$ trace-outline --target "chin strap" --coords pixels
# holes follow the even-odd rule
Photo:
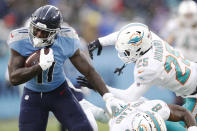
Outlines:
[[[152,47],[152,45],[149,49],[143,52],[140,52],[139,56],[140,55],[141,56],[148,52]]]

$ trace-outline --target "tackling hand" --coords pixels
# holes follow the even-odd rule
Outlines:
[[[53,50],[51,49],[49,49],[49,52],[46,56],[44,52],[44,48],[42,48],[40,52],[40,60],[39,64],[44,72],[46,70],[52,65],[53,61],[54,63],[54,59]]]
[[[81,86],[91,88],[89,89],[94,89],[94,88],[88,81],[86,77],[82,76],[78,76],[77,81],[77,83]]]
[[[102,49],[102,45],[100,43],[98,39],[96,40],[95,40],[88,45],[89,54],[92,60],[93,58],[93,51],[97,48],[98,48],[97,55],[97,56],[101,54]]]
[[[116,98],[110,93],[105,93],[103,96],[104,102],[105,100],[107,110],[112,117],[116,114],[114,113],[117,113],[121,111],[121,109],[127,104],[125,102],[121,100]]]

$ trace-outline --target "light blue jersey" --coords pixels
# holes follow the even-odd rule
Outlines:
[[[60,86],[65,80],[65,76],[63,68],[64,61],[73,55],[79,47],[80,42],[78,36],[75,31],[72,28],[68,27],[70,28],[62,28],[60,32],[55,40],[53,44],[50,48],[53,49],[55,63],[47,70],[42,72],[42,73],[28,81],[25,86],[27,88],[34,91],[39,92],[48,92],[53,90]],[[22,55],[22,56],[27,57],[31,54],[37,50],[41,49],[39,48],[35,48],[30,41],[27,28],[21,28],[11,32],[8,40],[8,44],[10,48],[16,51]]]

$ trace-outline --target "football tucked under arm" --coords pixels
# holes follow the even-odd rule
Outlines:
[[[39,50],[38,50],[34,52],[29,56],[27,58],[25,62],[25,65],[23,66],[28,67],[30,67],[39,63],[40,61],[40,53],[41,49]],[[44,51],[45,55],[49,53],[49,48],[44,48]]]

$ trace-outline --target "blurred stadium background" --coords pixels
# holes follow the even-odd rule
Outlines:
[[[168,20],[176,15],[177,8],[181,0],[0,0],[0,131],[14,131],[18,130],[17,120],[19,115],[21,87],[12,87],[6,79],[6,73],[9,54],[9,50],[6,41],[10,31],[24,25],[25,21],[30,17],[32,12],[39,7],[46,4],[51,4],[59,7],[62,12],[65,22],[74,27],[80,36],[88,43],[97,38],[108,34],[120,29],[121,26],[131,22],[141,22],[147,24],[151,30],[159,34],[163,29]],[[126,89],[133,81],[133,65],[131,64],[126,67],[123,71],[124,73],[119,76],[113,73],[115,68],[124,65],[119,59],[113,46],[108,46],[103,49],[101,56],[96,56],[96,52],[94,55],[94,59],[93,64],[106,83],[115,88],[119,88]],[[168,90],[154,87],[145,95],[150,99],[161,99],[169,103],[175,103],[177,102],[174,94]],[[90,92],[92,93],[86,96],[88,100],[96,105],[104,108],[104,104],[101,97],[96,92]],[[47,131],[58,131],[59,123],[54,119],[53,115],[51,115],[48,126]],[[99,131],[107,131],[107,125],[105,124],[99,123]]]

